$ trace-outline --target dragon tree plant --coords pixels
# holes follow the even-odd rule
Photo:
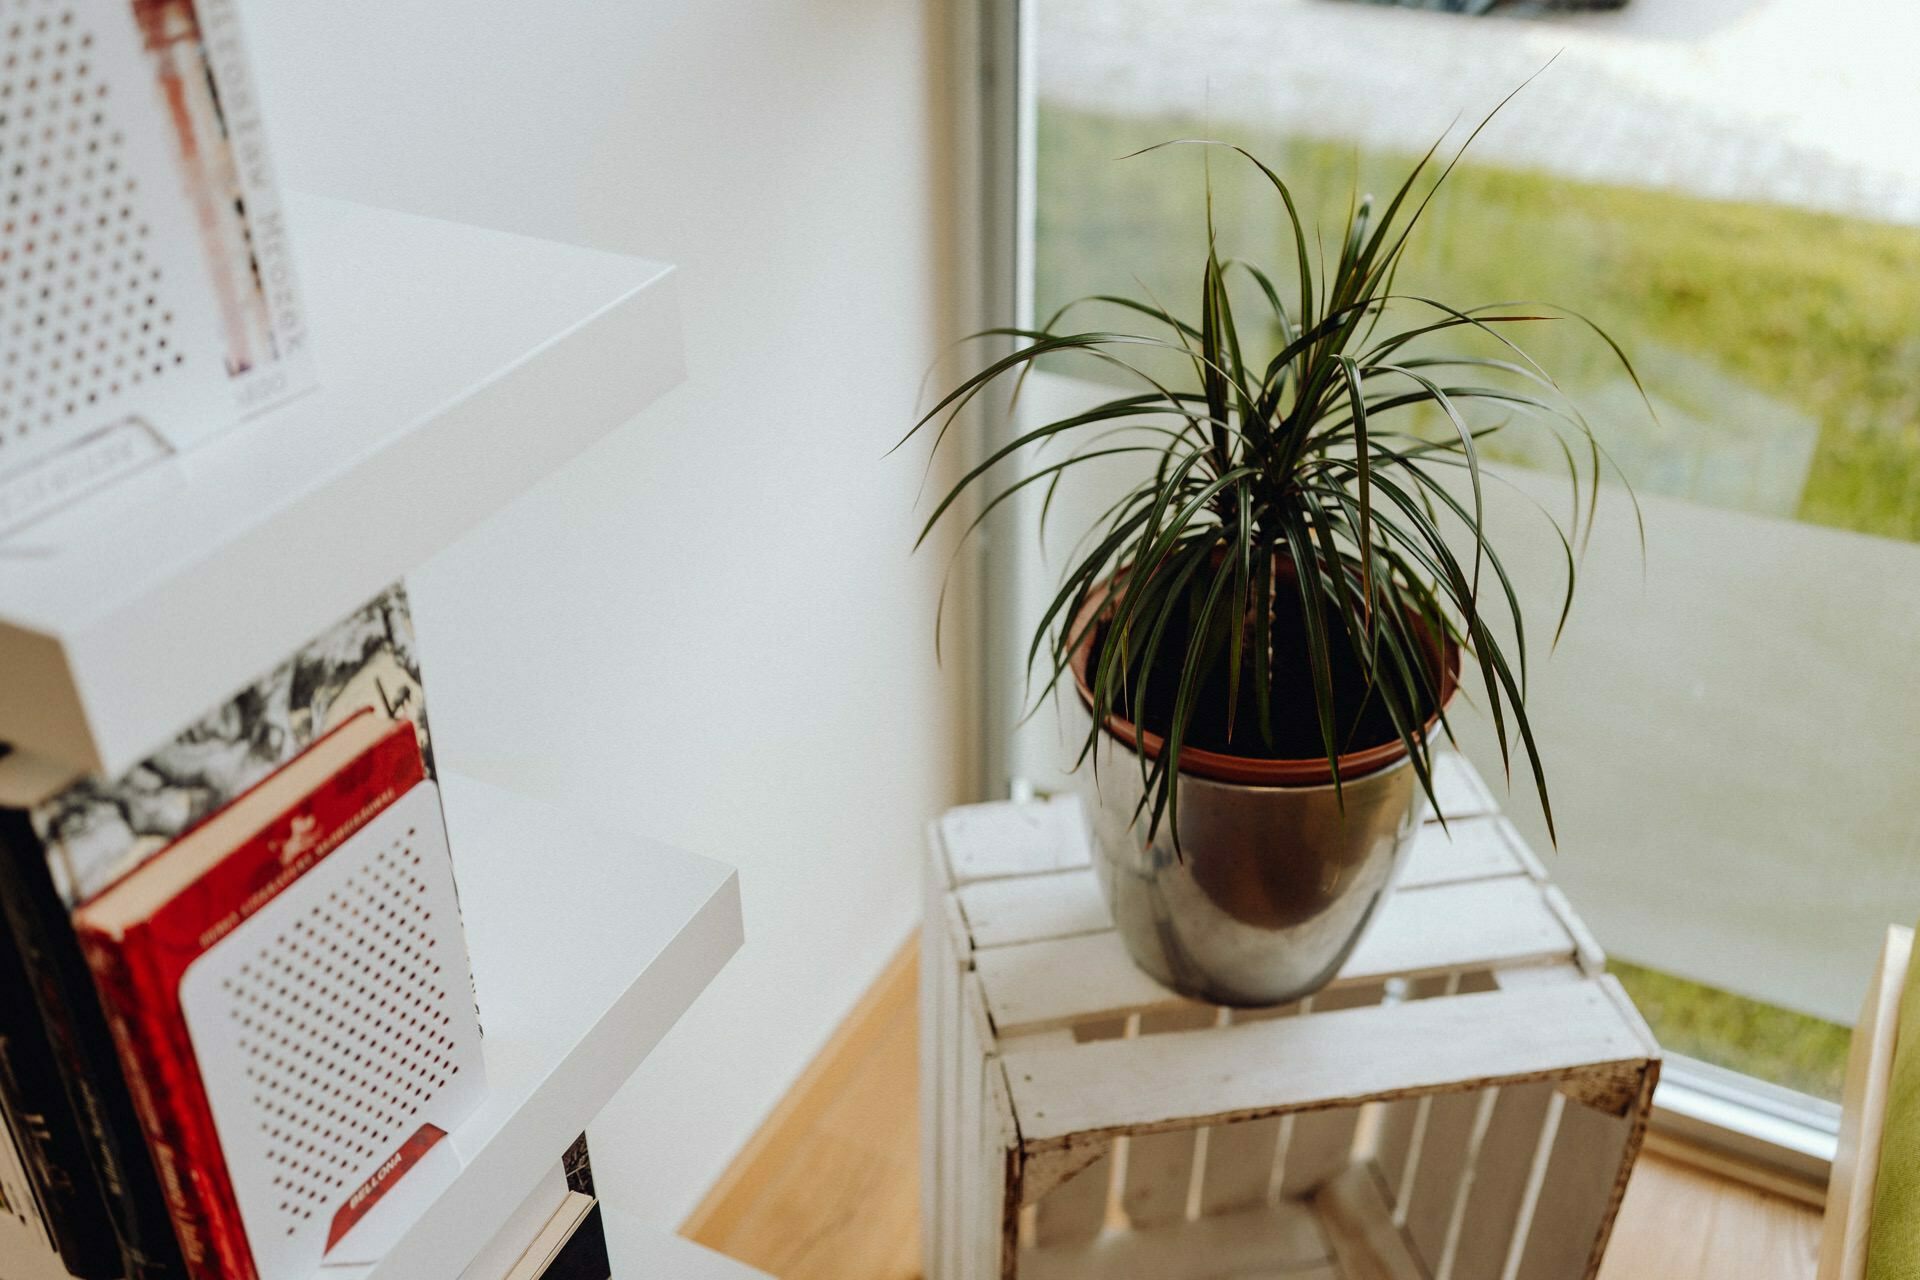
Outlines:
[[[1038,329],[995,328],[977,336],[1015,340],[1016,348],[959,383],[907,435],[937,424],[936,450],[961,412],[989,386],[1048,357],[1082,356],[1123,372],[1139,389],[1021,433],[968,471],[932,511],[920,540],[975,486],[992,487],[966,532],[1024,488],[1045,485],[1042,518],[1064,476],[1092,461],[1124,454],[1148,457],[1151,473],[1114,500],[1078,545],[1027,652],[1030,678],[1044,661],[1052,688],[1079,661],[1092,718],[1081,759],[1115,719],[1150,729],[1162,740],[1156,757],[1138,753],[1150,830],[1174,816],[1181,753],[1204,735],[1210,749],[1251,757],[1323,756],[1337,788],[1343,756],[1371,726],[1402,744],[1430,798],[1433,727],[1452,735],[1445,702],[1456,654],[1476,668],[1508,771],[1522,752],[1552,831],[1547,781],[1527,708],[1528,638],[1519,595],[1487,530],[1484,441],[1517,424],[1547,430],[1560,445],[1573,502],[1565,519],[1544,512],[1566,562],[1555,640],[1572,603],[1579,547],[1592,527],[1606,456],[1586,419],[1517,339],[1528,325],[1572,321],[1590,330],[1640,389],[1629,359],[1611,336],[1576,312],[1537,304],[1458,305],[1401,289],[1395,281],[1412,231],[1461,156],[1439,163],[1436,142],[1384,204],[1352,197],[1331,270],[1313,252],[1296,196],[1278,173],[1243,147],[1187,139],[1165,144],[1225,148],[1252,165],[1284,210],[1291,241],[1291,279],[1218,253],[1210,188],[1196,311],[1181,316],[1152,298],[1098,295],[1065,306]],[[1124,316],[1122,328],[1080,331],[1065,321],[1090,305]],[[989,478],[997,465],[1038,446],[1035,464],[1009,483]],[[1296,723],[1282,723],[1287,682],[1303,691]],[[1164,375],[1168,352],[1181,374]]]

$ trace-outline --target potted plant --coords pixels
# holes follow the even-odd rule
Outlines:
[[[1552,826],[1546,778],[1526,706],[1528,639],[1518,594],[1487,531],[1482,441],[1517,420],[1562,436],[1575,513],[1566,523],[1547,516],[1566,555],[1566,619],[1582,522],[1590,528],[1604,456],[1585,420],[1510,334],[1528,325],[1579,316],[1533,305],[1461,306],[1400,291],[1394,281],[1410,233],[1459,156],[1434,175],[1436,144],[1383,206],[1353,202],[1330,269],[1318,266],[1294,194],[1274,170],[1236,146],[1283,207],[1291,234],[1292,281],[1218,255],[1210,210],[1197,313],[1182,317],[1150,297],[1093,297],[1132,323],[1084,332],[1064,326],[1065,309],[1038,330],[990,330],[1018,347],[963,381],[913,427],[945,429],[988,386],[1049,356],[1088,355],[1137,379],[1138,390],[1026,431],[971,469],[935,508],[921,538],[1017,452],[1085,439],[993,491],[967,531],[1027,485],[1054,487],[1083,463],[1127,451],[1146,458],[1152,470],[1090,529],[1035,633],[1029,653],[1087,714],[1080,763],[1092,762],[1100,879],[1127,947],[1144,970],[1181,992],[1220,1003],[1258,1006],[1300,998],[1331,980],[1384,895],[1431,796],[1435,728],[1452,735],[1448,714],[1463,659],[1476,674],[1503,752],[1522,754]],[[1149,366],[1167,352],[1179,360],[1178,379]],[[1589,323],[1635,381],[1620,347]]]

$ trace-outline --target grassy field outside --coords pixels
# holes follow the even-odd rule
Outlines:
[[[1618,976],[1666,1050],[1757,1077],[1836,1103],[1840,1102],[1851,1031],[1843,1026],[1747,999],[1656,970],[1612,960],[1608,968]]]
[[[1920,540],[1920,229],[1784,207],[1698,199],[1677,192],[1602,185],[1469,163],[1457,170],[1413,240],[1396,289],[1466,304],[1545,299],[1578,309],[1612,332],[1632,354],[1660,409],[1661,425],[1650,422],[1604,347],[1572,321],[1530,328],[1522,342],[1574,395],[1636,489],[1908,541]],[[1104,116],[1044,104],[1039,117],[1037,299],[1040,317],[1084,294],[1146,290],[1177,313],[1194,312],[1206,239],[1202,164],[1210,163],[1223,251],[1283,271],[1293,256],[1270,191],[1245,165],[1223,153],[1182,147],[1121,159],[1145,146],[1209,133],[1193,120]],[[1390,193],[1415,158],[1216,124],[1210,134],[1246,145],[1288,179],[1311,214],[1335,226],[1353,189]],[[1539,436],[1537,446],[1504,446],[1508,460],[1545,463],[1558,449]],[[1089,310],[1071,321],[1088,328],[1114,324],[1118,313]]]

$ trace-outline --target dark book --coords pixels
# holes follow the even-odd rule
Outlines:
[[[94,993],[91,975],[25,814],[0,810],[0,914],[4,914],[66,1102],[86,1146],[87,1160],[108,1220],[95,1229],[117,1245],[121,1270],[129,1280],[186,1280],[167,1210],[130,1097],[118,1070],[115,1045]]]
[[[0,913],[0,1106],[25,1187],[5,1196],[4,1212],[25,1222],[28,1210],[68,1275],[77,1280],[117,1280],[122,1274],[121,1258],[113,1234],[99,1229],[108,1219],[107,1206],[89,1154],[79,1117],[71,1105],[29,987],[29,979],[4,913]]]
[[[611,1265],[600,1207],[592,1195],[571,1189],[557,1210],[501,1280],[611,1280]]]
[[[540,1275],[538,1280],[611,1280],[612,1271],[600,1205],[596,1202],[569,1239]]]
[[[435,774],[405,590],[398,583],[190,726],[119,778],[76,777],[23,797],[0,758],[0,790],[12,807],[0,807],[0,903],[36,1014],[107,1215],[94,1234],[116,1243],[125,1280],[183,1280],[189,1274],[92,979],[71,924],[74,911],[280,768],[323,734],[364,707],[415,723],[428,777]],[[19,772],[45,777],[44,765]]]

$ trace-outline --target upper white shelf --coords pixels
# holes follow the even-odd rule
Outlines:
[[[0,544],[0,741],[75,768],[115,775],[661,395],[684,376],[684,355],[669,267],[656,262],[307,196],[290,200],[291,224],[320,372],[320,390],[179,456],[151,466]]]
[[[522,1203],[737,949],[743,939],[737,878],[722,864],[637,837],[604,832],[573,814],[470,780],[443,775],[442,789],[485,1040],[489,1093],[484,1104],[449,1137],[464,1164],[460,1174],[380,1263],[369,1267],[325,1269],[330,1280],[417,1280],[458,1275]],[[713,1276],[750,1277],[753,1272],[725,1270],[716,1261]],[[708,1272],[674,1271],[675,1280]]]

